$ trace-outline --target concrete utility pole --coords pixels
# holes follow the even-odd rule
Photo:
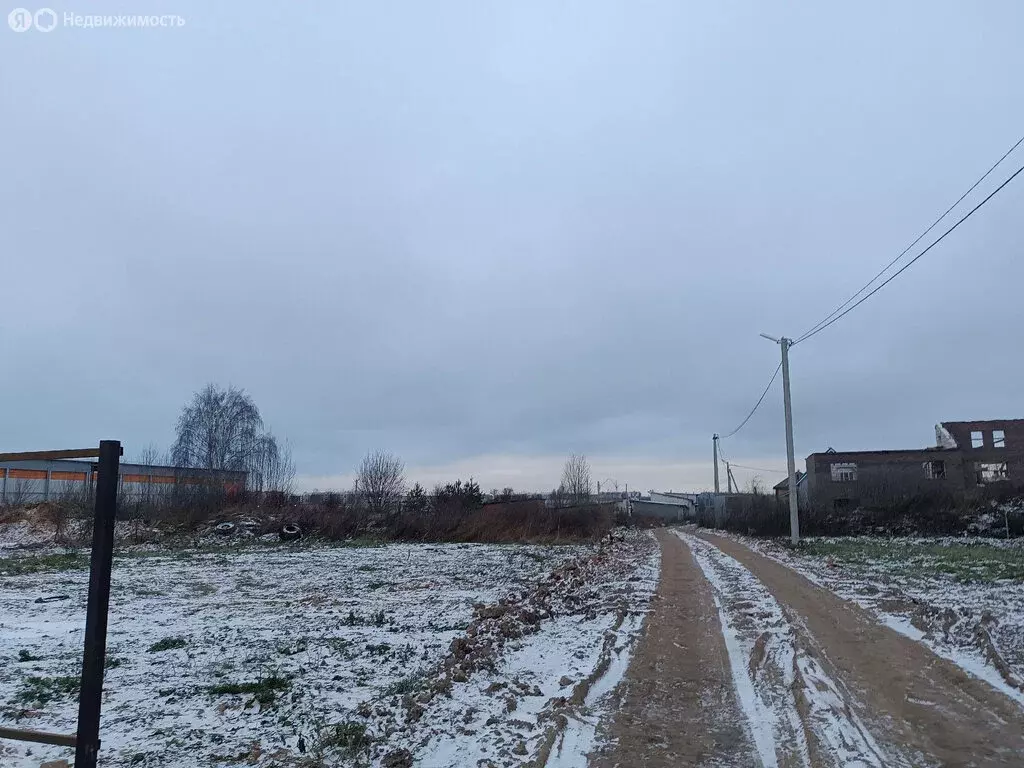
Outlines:
[[[714,491],[717,495],[720,491],[719,475],[718,444],[719,436],[716,432],[713,436],[713,452],[714,474]]]
[[[787,465],[789,475],[788,488],[791,530],[791,540],[793,545],[798,544],[800,539],[799,526],[796,468],[795,463],[790,384],[789,359],[789,349],[793,342],[785,337],[777,339],[762,333],[762,337],[779,344],[781,348],[783,379],[785,420],[786,424]]]
[[[726,468],[727,482],[727,491],[730,495],[732,492],[732,475],[729,461],[725,461]]]

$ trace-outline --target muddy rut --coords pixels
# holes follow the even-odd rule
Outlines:
[[[725,537],[704,534],[703,538],[740,562],[767,587],[777,601],[797,616],[827,658],[835,676],[839,677],[873,715],[871,724],[876,736],[916,756],[922,765],[961,766],[1024,766],[1024,710],[1007,697],[916,642],[880,624],[859,607],[819,587],[787,567]]]
[[[662,574],[643,635],[629,668],[621,694],[621,704],[606,735],[613,743],[589,761],[592,768],[665,768],[679,766],[733,766],[743,768],[758,766],[732,683],[730,668],[711,588],[702,575],[687,545],[669,532],[663,529],[657,532],[662,549]]]
[[[804,766],[887,765],[988,767],[1024,765],[1024,710],[1016,702],[912,640],[883,625],[859,607],[834,595],[782,564],[754,552],[732,539],[691,530],[685,534],[693,548],[668,530],[657,533],[662,549],[662,577],[644,633],[620,691],[620,706],[605,735],[609,744],[589,760],[591,768],[686,766]],[[785,697],[793,698],[806,731],[806,746],[798,748],[803,737],[791,728],[775,727],[775,755],[764,737],[772,706]],[[786,662],[792,652],[793,664],[776,663],[776,669],[793,668],[796,679],[775,680],[762,676],[773,656]],[[820,724],[839,723],[830,741]],[[814,701],[833,702],[813,712]],[[777,603],[777,614],[764,610]]]

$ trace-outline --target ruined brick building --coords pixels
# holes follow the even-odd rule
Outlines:
[[[958,499],[978,498],[987,490],[1011,490],[1024,488],[1024,419],[960,422],[944,422],[936,426],[936,446],[922,449],[839,452],[833,450],[812,454],[806,460],[808,501],[814,508],[828,510],[853,509],[861,505],[882,504],[921,495],[942,494]]]

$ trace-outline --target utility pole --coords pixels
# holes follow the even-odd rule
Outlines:
[[[713,436],[714,487],[714,491],[717,495],[720,492],[718,450],[718,444],[719,436],[716,432]]]
[[[791,532],[791,541],[794,546],[800,541],[797,489],[792,418],[789,363],[789,349],[793,341],[785,337],[777,339],[762,333],[761,336],[780,345],[781,349],[786,430],[787,461],[789,478],[788,486]]]
[[[731,495],[733,491],[732,486],[732,475],[729,461],[725,461],[726,468],[727,482],[727,492]]]

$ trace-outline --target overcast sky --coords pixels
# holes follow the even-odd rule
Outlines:
[[[569,451],[591,456],[597,476],[643,488],[698,488],[711,486],[711,434],[731,431],[750,409],[778,362],[779,349],[757,334],[798,336],[871,278],[1024,133],[1024,2],[819,3],[629,1],[363,2],[300,4],[256,2],[83,3],[53,9],[74,14],[157,13],[184,17],[183,28],[13,30],[0,26],[0,404],[0,433],[5,451],[73,447],[120,438],[129,457],[145,444],[169,445],[182,404],[208,381],[245,387],[276,434],[290,441],[304,487],[343,485],[366,450],[384,448],[404,457],[413,478],[430,482],[472,474],[488,487],[552,488]],[[1023,417],[1024,174],[969,221],[860,309],[791,352],[796,452],[928,446],[939,420]],[[780,380],[745,429],[722,445],[729,459],[754,467],[785,468]],[[1024,162],[1024,146],[983,186],[987,192]]]

